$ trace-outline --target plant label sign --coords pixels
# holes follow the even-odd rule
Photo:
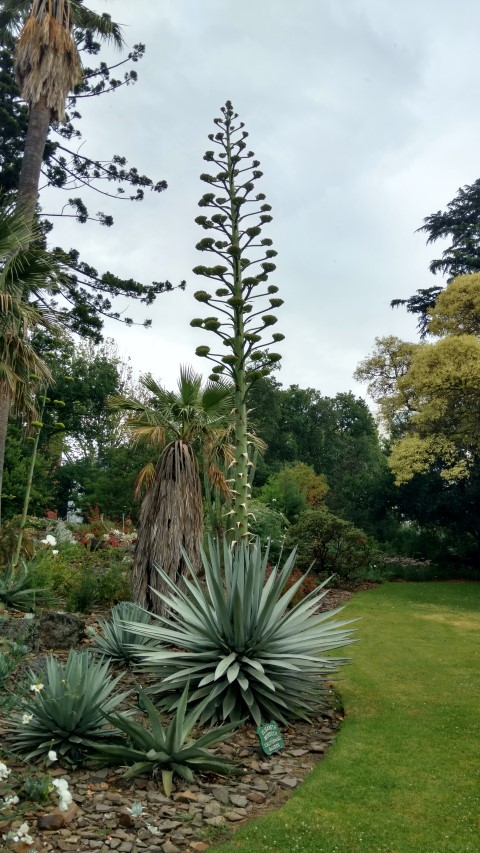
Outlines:
[[[283,738],[276,722],[272,721],[257,727],[256,731],[259,738],[261,747],[264,753],[268,756],[281,750],[285,746]]]

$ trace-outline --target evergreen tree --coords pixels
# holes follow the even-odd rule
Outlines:
[[[79,125],[82,117],[78,109],[82,99],[102,96],[137,81],[136,66],[144,54],[145,46],[137,43],[126,57],[110,66],[101,60],[96,68],[83,63],[83,76],[66,99],[65,125],[49,122],[40,160],[36,150],[36,169],[40,168],[44,185],[56,188],[68,198],[60,202],[56,211],[48,211],[44,227],[46,233],[52,230],[51,217],[68,216],[81,223],[93,218],[107,228],[113,224],[111,212],[100,211],[95,215],[90,214],[83,191],[87,190],[116,201],[143,201],[146,189],[159,193],[166,189],[166,182],[153,180],[128,163],[124,156],[116,154],[108,161],[87,155],[84,148],[80,151],[82,135]],[[81,258],[78,250],[57,248],[53,250],[68,270],[58,293],[64,298],[55,306],[65,326],[98,342],[102,336],[103,317],[110,317],[131,325],[131,318],[120,316],[114,307],[115,296],[126,296],[150,305],[158,294],[174,289],[170,282],[156,282],[146,285],[132,279],[125,280],[109,272],[102,273]],[[5,0],[0,11],[0,122],[2,129],[0,136],[0,191],[5,197],[16,193],[24,161],[23,155],[32,113],[27,105],[21,102],[13,65],[15,39],[24,24],[29,8],[39,14],[51,4],[50,0],[37,0],[34,4],[18,0]],[[101,49],[99,38],[112,37],[120,45],[122,41],[120,28],[112,22],[109,15],[96,15],[86,8],[81,0],[74,2],[63,0],[50,10],[56,14],[61,5],[71,12],[71,38],[82,57],[97,56]],[[36,196],[38,189],[38,174],[32,184],[31,197]],[[43,125],[48,114],[43,110]]]

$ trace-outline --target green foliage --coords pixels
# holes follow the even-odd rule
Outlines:
[[[393,443],[389,463],[398,484],[406,482],[417,473],[422,473],[440,463],[443,477],[449,480],[467,477],[480,451],[479,433],[480,367],[480,341],[475,335],[448,335],[434,344],[425,344],[417,348],[408,371],[397,382],[398,391],[409,411],[410,416],[402,435]]]
[[[27,801],[43,805],[50,802],[52,789],[52,777],[47,773],[30,773],[24,777],[19,793],[20,798]]]
[[[324,476],[316,474],[312,466],[301,463],[297,463],[283,467],[278,473],[270,475],[266,483],[261,489],[258,496],[258,500],[267,504],[285,515],[290,523],[294,523],[307,506],[312,507],[317,507],[323,503],[329,489]]]
[[[271,561],[275,562],[278,561],[284,541],[288,522],[283,513],[272,507],[265,504],[258,500],[252,500],[250,506],[250,529],[253,536],[259,538],[261,542],[266,543],[268,540],[270,544],[269,556]]]
[[[5,606],[24,611],[30,611],[36,608],[36,606],[46,600],[46,589],[32,586],[34,582],[32,574],[28,565],[21,560],[15,568],[10,561],[0,572],[0,600]]]
[[[349,522],[335,516],[327,510],[306,511],[298,522],[290,527],[287,536],[287,548],[294,542],[298,542],[298,553],[297,560],[299,568],[305,571],[313,564],[313,570],[323,576],[334,574],[343,579],[352,579],[360,570],[364,570],[371,565],[374,555],[372,545],[365,533],[355,527]]]
[[[206,703],[201,703],[187,715],[188,689],[187,683],[170,723],[165,730],[160,716],[150,700],[143,692],[140,697],[142,705],[146,711],[150,725],[150,731],[142,724],[138,724],[119,715],[104,715],[109,722],[127,735],[128,743],[116,745],[102,745],[99,749],[99,760],[103,762],[124,765],[131,765],[124,775],[127,779],[146,774],[156,777],[161,772],[164,791],[168,797],[171,793],[173,776],[176,774],[190,783],[194,781],[193,771],[203,772],[207,771],[222,775],[239,771],[233,762],[212,753],[206,748],[223,740],[236,727],[236,723],[224,725],[209,731],[195,740],[192,736],[192,731],[199,718]]]
[[[10,422],[8,428],[5,455],[5,464],[3,480],[2,509],[2,519],[9,520],[21,513],[24,497],[32,451],[32,444],[18,423]],[[41,447],[36,459],[35,475],[30,496],[29,512],[33,515],[43,515],[45,509],[55,505],[56,495],[56,486],[54,482],[54,463],[49,454]]]
[[[252,411],[251,420],[256,432],[267,444],[266,454],[258,459],[253,489],[264,486],[268,478],[277,474],[287,466],[296,466],[299,462],[312,468],[315,473],[325,479],[328,489],[324,502],[330,511],[375,535],[386,517],[393,481],[374,419],[365,402],[351,394],[338,394],[334,397],[324,397],[314,389],[295,386],[284,388],[270,376],[253,385],[249,393],[249,407]]]
[[[59,546],[57,555],[52,555],[51,551],[39,551],[29,565],[32,579],[37,583],[52,591],[61,599],[66,601],[67,607],[70,611],[89,612],[96,607],[109,607],[121,600],[131,600],[131,557],[125,548],[108,548],[91,551],[78,543],[66,543]]]
[[[139,606],[131,602],[120,602],[111,610],[111,620],[99,620],[99,625],[103,634],[96,634],[93,650],[107,657],[112,661],[119,662],[129,665],[138,660],[139,656],[138,647],[153,644],[150,639],[126,628],[124,623],[133,622],[151,624],[151,615]]]
[[[480,274],[470,274],[456,277],[439,295],[434,306],[430,311],[429,334],[439,336],[448,334],[459,335],[465,334],[478,336],[480,332]]]
[[[2,649],[0,652],[0,691],[4,690],[6,680],[12,675],[19,663],[25,656],[28,650],[26,647],[13,642],[3,641],[1,644]],[[0,616],[0,638],[1,634],[2,620]]]
[[[46,671],[40,675],[31,672],[32,683],[44,684],[34,698],[25,699],[21,710],[32,718],[24,723],[21,717],[10,722],[8,738],[13,750],[30,761],[47,757],[49,750],[55,750],[61,764],[74,768],[82,765],[91,756],[94,749],[115,737],[115,730],[105,728],[105,714],[109,714],[128,696],[128,692],[113,693],[123,674],[113,678],[109,674],[108,664],[92,660],[88,652],[71,651],[65,664],[60,663],[54,656],[47,656]]]
[[[343,631],[344,622],[331,622],[330,618],[336,611],[318,614],[316,609],[326,593],[320,585],[296,607],[287,609],[302,582],[303,576],[286,592],[282,592],[294,567],[295,552],[290,553],[282,568],[273,568],[267,581],[268,549],[262,554],[258,539],[254,545],[239,544],[231,550],[225,542],[222,552],[219,544],[210,542],[209,555],[202,553],[205,584],[201,584],[190,566],[185,582],[186,592],[182,591],[159,569],[171,592],[162,598],[170,610],[168,619],[158,619],[151,627],[133,623],[128,628],[175,647],[143,653],[143,668],[161,677],[157,690],[165,707],[174,708],[188,683],[193,687],[189,702],[204,703],[199,721],[226,719],[238,722],[247,715],[257,723],[272,719],[284,722],[298,717],[306,719],[321,706],[324,694],[324,681],[346,660],[325,657],[326,653],[351,642],[351,631]]]

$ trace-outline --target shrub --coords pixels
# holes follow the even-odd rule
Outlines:
[[[100,620],[99,624],[103,634],[95,634],[95,640],[94,651],[108,657],[113,661],[129,664],[137,660],[139,656],[138,646],[151,645],[153,641],[149,638],[129,630],[125,626],[125,622],[134,622],[146,624],[151,624],[151,615],[138,605],[131,602],[121,602],[114,607],[111,612],[111,620]]]
[[[284,543],[286,530],[289,524],[285,516],[279,511],[270,507],[258,500],[252,500],[249,505],[250,513],[251,511],[250,528],[253,535],[264,542],[270,541],[270,559],[274,561],[278,560]]]
[[[108,664],[92,660],[88,653],[71,651],[64,666],[53,655],[47,658],[46,671],[41,675],[30,672],[35,692],[34,697],[24,700],[21,717],[11,722],[8,736],[14,751],[30,760],[47,757],[50,750],[57,752],[60,763],[73,767],[81,766],[91,755],[94,747],[112,739],[116,734],[115,730],[105,728],[105,713],[110,713],[128,696],[128,692],[113,694],[114,690],[123,675],[112,678],[108,673]]]
[[[185,577],[185,592],[177,588],[164,572],[158,570],[171,592],[161,597],[169,609],[169,618],[157,618],[152,626],[130,623],[127,628],[170,644],[176,648],[142,652],[144,668],[161,676],[162,682],[156,689],[164,707],[175,708],[188,682],[193,690],[189,701],[195,704],[206,700],[199,721],[227,719],[237,722],[250,716],[258,725],[263,719],[285,721],[297,717],[306,719],[322,704],[325,677],[330,676],[343,660],[324,657],[326,653],[350,642],[351,631],[342,630],[345,623],[328,621],[336,611],[316,614],[319,603],[326,593],[319,586],[299,604],[287,612],[288,607],[303,581],[303,576],[286,592],[282,592],[294,567],[295,551],[290,555],[281,569],[274,567],[267,581],[268,548],[262,556],[258,539],[253,545],[240,544],[230,551],[229,546],[210,543],[209,557],[202,551],[205,585],[201,584],[185,556],[189,576]]]
[[[89,612],[96,607],[109,607],[120,601],[131,599],[131,560],[125,549],[118,548],[91,552],[79,544],[71,544],[59,545],[58,554],[53,555],[50,549],[39,551],[34,560],[30,564],[30,570],[34,581],[55,592],[57,596],[65,601],[68,611]]]
[[[186,716],[188,689],[188,684],[184,690],[175,713],[167,729],[163,727],[161,718],[146,694],[141,693],[142,704],[146,711],[150,724],[150,731],[142,725],[117,715],[106,715],[109,722],[127,735],[128,743],[113,745],[105,745],[99,748],[99,761],[111,764],[131,765],[123,777],[128,779],[143,774],[156,775],[161,772],[165,794],[170,797],[173,775],[176,774],[189,782],[193,782],[193,771],[210,771],[221,775],[237,771],[236,765],[231,761],[211,753],[205,748],[221,741],[235,728],[237,724],[228,724],[207,732],[196,740],[191,737],[192,730],[198,720],[205,703],[198,705],[196,709]]]
[[[298,553],[297,562],[300,569],[305,571],[313,564],[313,570],[323,576],[335,574],[344,579],[353,579],[358,571],[369,568],[374,560],[374,550],[370,541],[366,534],[347,521],[337,517],[326,510],[305,512],[298,522],[289,529],[286,542],[287,547],[294,542],[298,542]]]

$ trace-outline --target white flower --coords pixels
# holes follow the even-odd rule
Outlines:
[[[47,757],[49,762],[52,763],[57,761],[58,759],[57,754],[54,750],[50,750]]]
[[[41,691],[44,687],[43,683],[38,683],[30,686],[31,691],[32,691],[36,694],[40,693]]]
[[[5,781],[8,777],[10,775],[11,771],[3,762],[0,762],[0,781]]]
[[[55,537],[50,534],[45,535],[47,536],[40,542],[43,544],[49,545],[53,547],[57,544],[57,541]]]
[[[28,834],[29,826],[27,822],[23,823],[12,837],[13,842],[22,842],[27,845],[33,844],[33,838]]]
[[[22,723],[25,725],[29,723],[30,723],[33,718],[33,714],[25,713],[22,716]]]
[[[13,796],[9,796],[5,797],[4,801],[7,806],[11,805],[15,805],[19,803],[19,797],[15,795],[11,795]]]
[[[56,555],[55,556],[59,554],[59,551],[56,549],[52,549],[52,555]]]
[[[55,779],[53,782],[53,786],[57,788],[59,799],[59,807],[62,812],[66,812],[73,800],[72,796],[68,788],[68,781],[63,778],[59,779]]]
[[[127,808],[126,811],[130,813],[133,817],[138,817],[142,814],[143,810],[143,805],[139,802],[134,802],[131,808]]]

